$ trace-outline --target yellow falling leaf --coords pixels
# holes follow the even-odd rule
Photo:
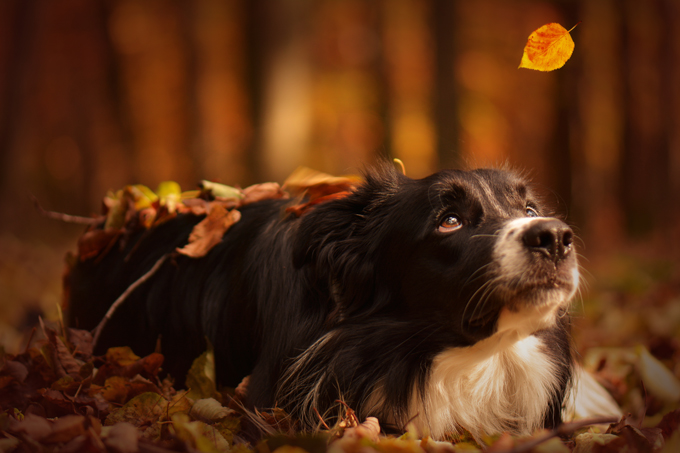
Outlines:
[[[541,27],[533,32],[529,37],[525,48],[519,68],[535,69],[541,71],[551,71],[562,67],[571,56],[575,46],[574,42],[571,37],[570,33],[576,25],[569,30],[556,23],[551,23]]]

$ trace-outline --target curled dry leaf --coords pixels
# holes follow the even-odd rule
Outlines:
[[[125,422],[120,422],[111,427],[107,430],[106,435],[103,440],[104,443],[109,450],[119,453],[133,453],[139,450],[138,444],[139,438],[139,433],[136,428],[132,424]]]
[[[42,440],[47,443],[60,443],[69,441],[85,432],[86,428],[86,417],[79,415],[67,415],[57,419],[52,423],[51,432]]]
[[[245,205],[265,200],[272,199],[288,198],[288,194],[284,192],[279,184],[274,182],[266,182],[268,183],[255,184],[243,189],[243,193],[244,197],[241,201],[241,205]]]
[[[72,328],[67,328],[68,342],[73,346],[73,355],[85,360],[89,360],[91,357],[93,352],[92,341],[92,335],[89,331]]]
[[[243,192],[237,188],[230,186],[206,180],[203,180],[199,185],[203,192],[208,192],[211,196],[215,198],[226,199],[235,199],[239,200],[243,198]]]
[[[353,176],[336,177],[304,167],[301,167],[291,174],[284,184],[284,189],[295,195],[300,196],[303,201],[287,208],[287,212],[300,216],[316,205],[328,201],[341,198],[350,194],[356,187],[361,182],[361,178]]]
[[[233,224],[239,221],[241,216],[240,212],[235,209],[228,211],[224,206],[215,203],[211,205],[210,211],[206,217],[194,227],[189,237],[189,242],[186,246],[177,249],[177,252],[193,258],[199,258],[204,256],[216,245],[221,242],[223,236]]]
[[[52,430],[51,424],[43,417],[31,414],[27,414],[21,421],[15,421],[10,424],[9,431],[16,435],[24,434],[28,437],[39,441],[51,434]]]
[[[103,251],[110,249],[122,234],[121,230],[117,229],[96,229],[85,232],[78,240],[78,258],[82,261],[96,257]]]
[[[214,353],[211,347],[206,351],[193,361],[192,365],[187,374],[186,379],[186,384],[189,390],[187,397],[195,400],[199,400],[205,398],[209,398],[216,394]]]
[[[373,442],[377,442],[380,434],[380,429],[379,420],[375,417],[367,417],[365,421],[359,425],[355,427],[346,429],[343,435],[345,437],[366,438]]]
[[[295,215],[299,217],[308,211],[315,206],[322,203],[333,200],[338,199],[345,197],[351,193],[350,191],[342,191],[330,194],[316,198],[307,202],[288,207],[286,211]]]
[[[559,24],[555,23],[549,23],[534,31],[529,37],[523,53],[522,59],[519,68],[524,68],[542,71],[551,71],[562,67],[568,61],[572,54],[575,46],[570,34],[571,30],[567,30]]]
[[[194,418],[208,423],[216,422],[234,413],[232,409],[222,406],[218,401],[213,398],[204,398],[196,401],[190,410],[189,415]]]
[[[634,349],[639,359],[637,364],[642,379],[647,389],[652,394],[665,401],[670,401],[675,403],[680,402],[680,380],[662,363],[657,359],[651,355],[649,351],[643,345],[639,345]]]
[[[300,167],[289,176],[284,183],[283,188],[293,195],[301,195],[305,194],[311,198],[315,198],[337,192],[349,190],[354,188],[361,182],[361,178],[354,176],[343,176],[337,177],[305,167]]]
[[[184,413],[177,413],[171,417],[172,421],[172,426],[176,438],[183,442],[187,451],[212,452],[229,451],[230,446],[228,441],[222,435],[219,430],[199,420],[193,421]]]

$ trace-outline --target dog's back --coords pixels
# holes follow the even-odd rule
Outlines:
[[[549,216],[524,179],[506,171],[486,170],[441,172],[421,180],[412,180],[384,166],[366,174],[366,181],[346,196],[320,204],[300,216],[286,213],[287,200],[265,201],[240,208],[241,218],[205,257],[198,259],[175,255],[129,296],[103,332],[98,348],[129,343],[137,353],[151,352],[159,342],[168,362],[164,368],[181,381],[192,360],[204,350],[206,337],[215,348],[217,378],[222,385],[234,386],[249,374],[248,402],[258,407],[279,405],[311,427],[319,422],[317,412],[331,417],[339,397],[362,416],[374,415],[401,430],[409,420],[437,437],[462,427],[476,434],[504,431],[528,432],[537,427],[557,425],[571,376],[572,356],[566,311],[579,281],[572,232],[564,223]],[[77,264],[71,273],[71,324],[92,329],[113,301],[162,256],[184,245],[199,216],[184,215],[122,241],[107,253]]]

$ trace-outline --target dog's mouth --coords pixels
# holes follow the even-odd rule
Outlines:
[[[538,278],[509,281],[500,279],[492,292],[492,296],[486,302],[480,310],[476,310],[468,315],[463,322],[463,327],[467,333],[473,337],[483,337],[498,332],[516,330],[522,337],[552,326],[560,313],[566,313],[577,288],[579,276],[575,263],[567,268]]]

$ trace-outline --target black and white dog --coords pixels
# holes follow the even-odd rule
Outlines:
[[[289,200],[266,200],[240,208],[243,217],[224,236],[222,241],[201,260],[180,256],[166,263],[117,310],[102,335],[98,349],[125,344],[141,355],[154,351],[159,337],[168,372],[181,379],[194,359],[206,349],[205,337],[214,345],[217,381],[232,388],[249,374],[248,404],[260,408],[279,406],[309,427],[318,426],[320,413],[327,420],[338,414],[337,400],[342,400],[361,417],[376,416],[386,426],[403,430],[408,422],[435,438],[464,429],[475,435],[503,432],[522,433],[559,424],[573,374],[573,353],[570,340],[568,308],[580,282],[573,232],[565,223],[549,215],[526,181],[513,173],[499,170],[443,171],[421,180],[410,179],[386,165],[367,172],[365,181],[345,197],[319,204],[299,217],[285,213]],[[97,324],[113,300],[166,253],[184,245],[198,217],[185,215],[160,225],[98,259],[79,263],[70,273],[70,322],[89,329]]]

